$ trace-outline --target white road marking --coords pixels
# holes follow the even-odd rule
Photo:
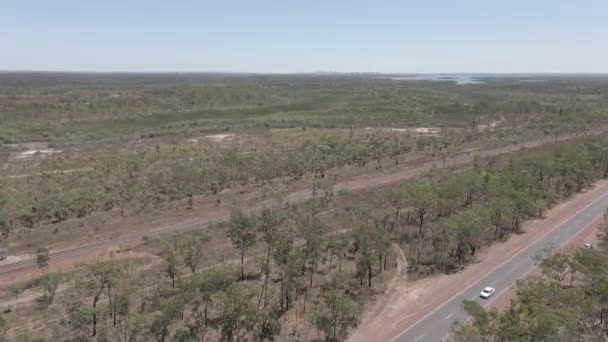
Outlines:
[[[452,313],[451,313],[444,318],[444,319],[448,319],[454,314]]]
[[[483,277],[486,277],[524,252],[546,237],[554,233],[563,225],[594,205],[602,201],[606,195],[601,195],[600,197],[590,201],[583,207],[579,209],[573,214],[563,219],[551,230],[550,230],[534,240],[498,265],[483,275]],[[442,304],[437,307],[404,330],[398,335],[389,340],[392,342],[406,333],[411,329],[423,321],[467,290],[477,284],[473,283],[462,289]],[[564,243],[560,246],[563,246],[578,235],[585,227],[573,235]],[[536,268],[533,267],[523,275],[517,279],[522,279]],[[485,304],[484,306],[492,302],[496,297]]]
[[[419,336],[413,341],[416,342],[423,338],[424,336],[424,334]]]

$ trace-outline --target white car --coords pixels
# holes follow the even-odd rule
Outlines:
[[[494,294],[496,290],[494,288],[490,287],[487,287],[483,289],[480,294],[480,297],[484,299],[488,299],[490,297]]]
[[[589,243],[585,243],[584,246],[584,247],[588,249],[592,248],[592,244],[588,242]]]

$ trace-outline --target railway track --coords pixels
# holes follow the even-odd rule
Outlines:
[[[259,208],[280,206],[289,203],[300,203],[309,199],[312,195],[311,190],[300,190],[289,194],[282,198],[263,200],[253,205],[246,206],[238,205],[227,207],[212,215],[191,219],[177,224],[165,226],[159,229],[143,232],[126,234],[115,238],[110,238],[72,248],[51,252],[49,256],[51,260],[81,254],[113,246],[140,241],[147,237],[152,237],[181,232],[185,232],[199,229],[203,226],[216,222],[222,221],[229,217],[231,209],[238,207],[246,211],[254,211]],[[370,188],[375,188],[388,185],[414,177],[436,167],[440,159],[434,159],[415,167],[373,177],[356,179],[338,184],[334,187],[334,191],[345,190],[355,191]],[[508,146],[491,150],[483,151],[477,154],[461,154],[454,157],[445,167],[461,166],[473,162],[475,155],[484,158],[519,151],[519,146]],[[0,273],[33,266],[37,263],[35,257],[16,262],[0,265]],[[532,141],[523,146],[527,148],[539,147],[546,144],[575,139],[575,135],[553,139]],[[592,134],[602,134],[604,130]]]
[[[212,215],[188,220],[178,224],[170,225],[151,231],[127,234],[114,238],[110,238],[72,248],[57,251],[49,253],[50,260],[68,256],[76,255],[98,250],[112,246],[140,241],[149,237],[154,237],[183,232],[193,231],[214,223],[220,222],[228,218],[233,207]],[[2,265],[0,265],[0,273],[32,266],[36,264],[36,258],[33,257],[28,259]],[[243,208],[246,212],[255,210],[262,207],[271,207],[279,205],[286,200],[270,200],[264,201],[254,206]],[[304,201],[312,195],[311,191],[299,191],[289,195],[286,199],[292,202],[297,202]]]

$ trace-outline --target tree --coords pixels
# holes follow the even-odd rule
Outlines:
[[[462,180],[463,176],[459,175],[458,176],[449,178],[439,182],[435,185],[441,189],[438,193],[438,206],[437,208],[438,216],[448,216],[454,213],[462,204],[462,199],[466,191],[465,185],[466,183]]]
[[[499,313],[495,310],[487,311],[474,301],[465,301],[465,309],[473,319],[473,324],[458,325],[454,329],[455,341],[513,341],[517,340],[534,341],[587,341],[606,340],[608,324],[605,318],[608,301],[606,293],[608,286],[608,265],[605,252],[592,249],[581,249],[572,254],[551,254],[542,262],[543,276],[517,281],[517,296],[507,310]]]
[[[135,296],[141,285],[134,278],[124,278],[120,285],[119,289],[116,293],[113,303],[114,304],[112,309],[113,315],[113,325],[116,327],[117,335],[122,342],[137,341],[142,332],[144,324],[142,314],[134,310],[135,306]]]
[[[156,335],[159,341],[164,342],[167,338],[169,334],[169,327],[183,314],[184,305],[186,304],[189,293],[178,293],[176,294],[163,295],[159,294],[154,300],[155,316],[150,327],[153,334]]]
[[[221,295],[222,310],[221,323],[221,337],[223,341],[233,341],[238,342],[245,331],[252,331],[255,324],[257,311],[252,304],[254,293],[247,287],[241,284],[233,283]]]
[[[345,280],[343,274],[338,272],[332,277],[331,281],[323,286],[322,291],[323,302],[315,308],[310,317],[311,323],[324,333],[327,339],[331,341],[337,341],[342,339],[349,325],[354,325],[356,316],[360,310],[360,304],[345,293]]]
[[[400,188],[392,188],[388,193],[388,199],[394,209],[394,215],[387,214],[386,217],[387,227],[389,234],[393,234],[394,229],[399,221],[400,215],[403,208],[404,204],[407,199],[407,193]],[[388,218],[392,215],[392,220]]]
[[[469,208],[459,213],[455,218],[457,222],[456,224],[458,229],[457,238],[459,242],[464,248],[468,248],[471,256],[474,256],[477,250],[486,239],[488,236],[486,229],[490,221],[488,212],[485,207],[480,206]]]
[[[318,266],[318,262],[321,256],[323,227],[314,216],[307,215],[300,220],[300,226],[302,231],[303,231],[305,243],[304,248],[304,253],[305,259],[308,264],[308,268],[310,275],[310,288],[313,284],[313,276]]]
[[[24,289],[22,284],[17,284],[19,283],[15,284],[14,284],[9,287],[9,291],[11,295],[11,296],[15,298],[15,311],[17,311],[19,307],[19,298],[22,293]]]
[[[82,302],[80,298],[75,297],[69,297],[70,301],[67,308],[68,324],[67,322],[66,327],[71,334],[75,337],[75,340],[82,341],[86,341],[91,335],[91,331],[90,327],[93,321],[94,314],[90,307]],[[70,295],[74,295],[76,291],[71,291]]]
[[[236,208],[231,212],[229,226],[228,234],[234,246],[240,251],[241,265],[241,280],[244,280],[244,255],[247,249],[253,246],[256,241],[256,234],[254,217],[250,217],[243,213],[240,209]]]
[[[173,335],[172,340],[176,342],[191,342],[194,338],[192,330],[190,328],[183,326],[179,326],[181,327],[178,327]]]
[[[80,281],[76,287],[81,289],[80,291],[86,295],[93,296],[92,301],[91,308],[86,308],[79,301],[75,301],[71,311],[77,316],[82,324],[89,322],[92,326],[91,332],[91,336],[96,336],[97,332],[98,314],[98,310],[97,306],[104,290],[107,290],[108,297],[110,308],[112,305],[112,295],[114,287],[122,276],[123,272],[121,265],[114,261],[96,261],[86,267],[85,278]],[[79,317],[83,315],[91,315],[90,319],[86,317]],[[81,296],[75,296],[76,299]]]
[[[482,178],[478,172],[468,172],[463,176],[462,182],[465,188],[465,206],[471,206],[475,200],[475,196],[481,191],[483,182]]]
[[[62,278],[61,273],[50,273],[45,275],[41,279],[40,284],[42,292],[41,302],[48,306],[53,302],[55,295],[57,289]]]
[[[332,268],[333,256],[337,257],[339,262],[338,270],[341,271],[342,261],[345,252],[347,247],[347,242],[346,237],[343,233],[338,237],[333,237],[328,240],[326,244],[326,250],[329,254],[330,257],[329,262],[329,268],[331,273]]]
[[[372,235],[373,250],[375,251],[378,256],[379,272],[386,268],[387,261],[388,257],[387,256],[390,245],[389,228],[385,220],[379,219],[381,220],[375,220]]]
[[[173,244],[166,244],[165,248],[163,253],[166,264],[166,269],[165,267],[166,272],[170,279],[172,287],[175,287],[176,283],[176,280],[179,276],[179,267],[180,263],[178,254]]]
[[[463,303],[463,308],[471,317],[473,322],[471,325],[463,324],[456,324],[454,329],[456,330],[455,337],[455,341],[459,342],[478,341],[492,341],[494,335],[496,337],[498,325],[497,319],[498,313],[495,311],[488,312],[479,304],[475,301],[471,300],[465,300]]]
[[[255,329],[255,334],[258,340],[263,341],[272,341],[276,335],[280,333],[281,329],[280,314],[280,310],[273,305],[268,305],[259,312],[257,314]]]
[[[418,230],[416,240],[416,258],[414,268],[415,270],[417,268],[420,260],[420,256],[422,249],[423,235],[423,228],[426,216],[435,209],[437,204],[437,195],[434,190],[432,184],[428,183],[420,183],[422,184],[417,184],[408,190],[408,202],[415,209],[418,221]]]
[[[375,248],[374,232],[367,222],[363,222],[357,230],[356,233],[356,242],[358,256],[357,257],[356,266],[361,286],[363,283],[363,279],[367,274],[368,282],[368,287],[372,287],[372,281],[373,273],[372,269],[376,260],[374,246]]]
[[[185,238],[185,242],[182,246],[183,259],[185,264],[190,270],[194,274],[199,265],[205,260],[205,255],[203,247],[204,242],[208,240],[208,237],[205,235],[196,235],[193,233],[190,238],[188,237]]]
[[[278,232],[273,242],[273,246],[272,253],[273,259],[279,270],[279,275],[280,289],[279,293],[280,299],[280,311],[288,310],[291,300],[290,294],[300,285],[298,276],[299,274],[298,269],[302,259],[301,255],[294,247],[294,241],[291,234]]]
[[[285,219],[284,215],[271,209],[264,208],[256,221],[257,223],[257,230],[262,234],[262,238],[266,244],[265,263],[263,268],[264,276],[264,284],[258,300],[258,309],[264,297],[266,298],[268,280],[270,275],[270,258],[272,243],[275,238],[280,225],[282,224]]]
[[[199,295],[201,301],[197,307],[197,311],[201,313],[201,320],[204,326],[206,326],[208,322],[208,306],[214,296],[218,293],[225,290],[228,286],[234,282],[234,275],[231,270],[221,267],[213,267],[198,274],[195,280],[196,286],[198,287]]]
[[[39,248],[36,252],[36,264],[37,264],[39,269],[41,269],[44,273],[44,271],[48,266],[48,265],[50,258],[49,250],[46,248]]]

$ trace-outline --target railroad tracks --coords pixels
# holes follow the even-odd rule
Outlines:
[[[114,238],[110,238],[72,248],[65,249],[49,253],[50,260],[71,256],[89,253],[113,246],[141,241],[150,237],[155,237],[183,232],[195,231],[210,224],[221,222],[230,216],[231,207],[209,216],[191,219],[177,224],[165,226],[159,229],[143,232],[127,234]],[[34,266],[36,263],[36,257],[0,265],[0,274],[6,272]],[[253,206],[242,208],[246,211],[254,211],[258,208],[278,206],[285,202],[283,200],[270,199]],[[304,201],[312,195],[311,191],[299,191],[289,195],[286,199],[292,202],[299,202]]]
[[[214,222],[222,221],[229,217],[232,207],[228,207],[213,215],[187,220],[178,224],[166,226],[159,229],[144,232],[127,234],[114,238],[105,239],[100,241],[72,248],[51,252],[49,256],[51,260],[85,253],[113,246],[140,241],[148,237],[161,236],[167,234],[190,231],[200,229],[202,225],[207,225]],[[334,191],[344,190],[358,190],[383,186],[408,179],[418,175],[435,166],[439,159],[434,159],[411,169],[407,172],[398,171],[390,174],[383,174],[378,177],[357,179],[338,184],[334,187]],[[283,198],[264,200],[252,206],[234,205],[246,211],[254,211],[258,208],[279,206],[286,203],[300,203],[310,198],[313,194],[308,190],[302,190],[291,193]],[[35,265],[37,259],[32,258],[7,264],[0,265],[0,274],[6,272]],[[483,158],[517,151],[518,148],[508,146],[483,152],[478,155]],[[527,148],[574,139],[577,136],[568,136],[544,141],[532,141],[522,146]],[[464,165],[473,161],[475,155],[461,154],[457,155],[450,166]],[[592,131],[593,135],[603,134],[604,130]]]

